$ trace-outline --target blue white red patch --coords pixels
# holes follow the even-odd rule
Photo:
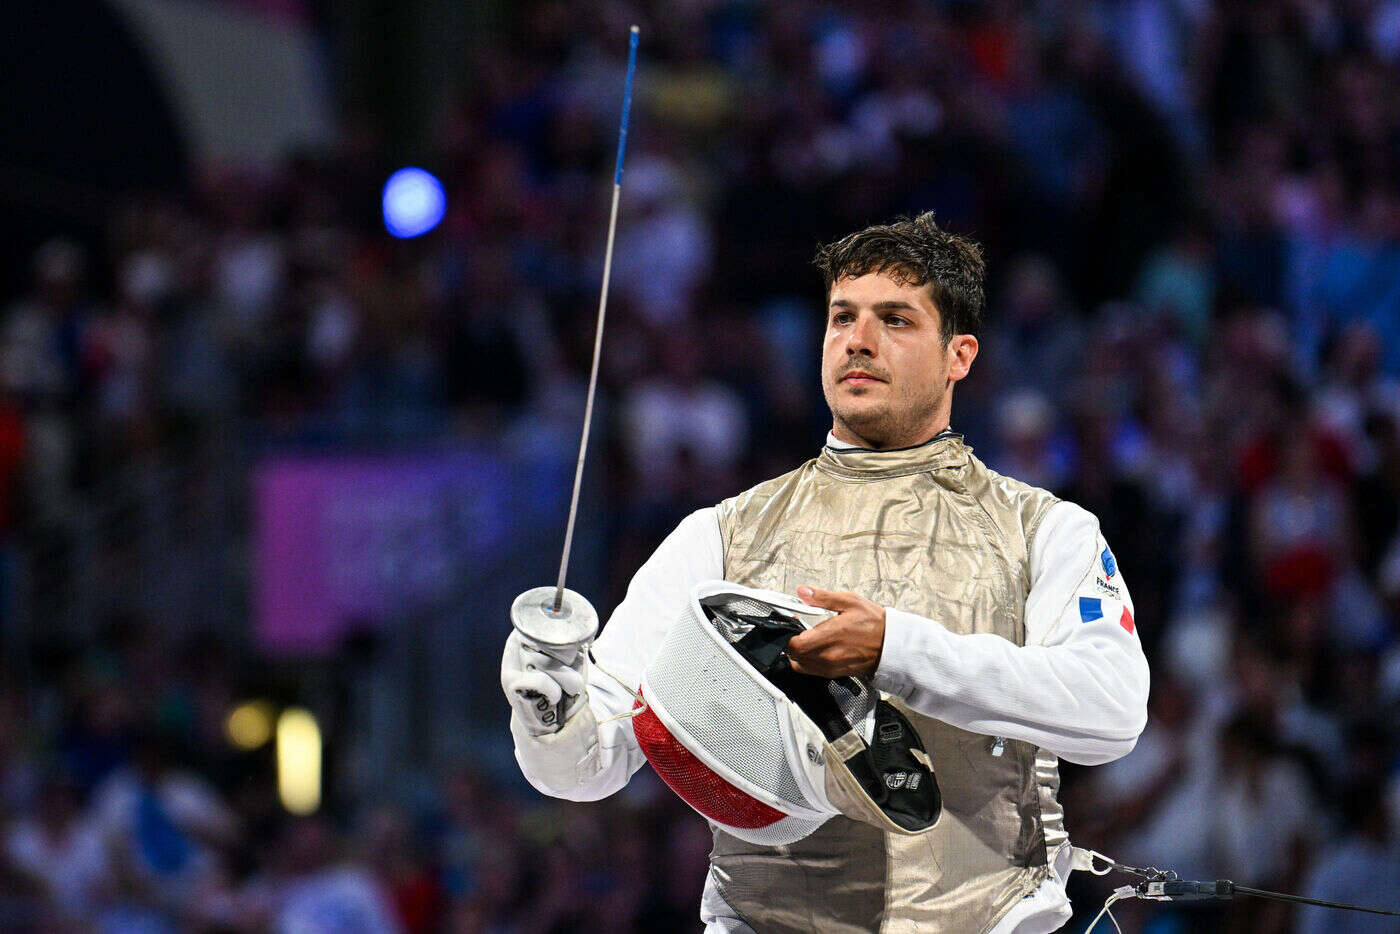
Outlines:
[[[1079,597],[1079,610],[1081,618],[1081,622],[1087,622],[1103,618],[1102,602],[1099,598],[1087,597]]]
[[[1106,547],[1101,554],[1100,558],[1104,570],[1107,577],[1111,579],[1116,573],[1116,562],[1112,554],[1110,549]]]

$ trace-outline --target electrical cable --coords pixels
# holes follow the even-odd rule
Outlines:
[[[1242,895],[1315,906],[1396,917],[1400,917],[1400,911],[1357,905],[1259,889],[1237,884],[1229,880],[1202,881],[1184,880],[1173,870],[1161,870],[1154,867],[1135,867],[1120,863],[1096,851],[1075,848],[1075,867],[1101,876],[1115,870],[1141,879],[1134,886],[1120,886],[1110,895],[1099,914],[1085,931],[1089,933],[1106,913],[1117,927],[1109,908],[1115,901],[1128,898],[1164,901],[1229,901],[1236,895]],[[1095,865],[1095,860],[1101,860],[1105,865],[1101,868]]]
[[[1111,906],[1118,900],[1133,897],[1133,888],[1128,886],[1123,886],[1113,892],[1105,902],[1099,913],[1085,930],[1083,934],[1090,934],[1102,918],[1106,915],[1113,924],[1118,934],[1122,934],[1122,930],[1110,910]]]

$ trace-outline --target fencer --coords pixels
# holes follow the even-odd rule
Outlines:
[[[818,250],[828,300],[820,377],[833,425],[817,455],[796,469],[686,517],[642,566],[593,646],[594,665],[581,650],[545,653],[511,633],[501,669],[517,759],[530,784],[545,794],[583,802],[618,792],[645,762],[630,717],[645,670],[698,582],[716,579],[795,596],[834,614],[786,643],[792,669],[824,678],[867,678],[917,730],[942,794],[942,812],[933,828],[913,836],[888,833],[871,824],[836,815],[795,843],[771,847],[739,839],[718,827],[700,912],[709,932],[1049,932],[1072,915],[1065,888],[1071,857],[1066,818],[1057,800],[1059,759],[1093,766],[1127,754],[1145,725],[1149,675],[1124,578],[1093,514],[1052,494],[990,470],[950,426],[954,389],[974,365],[984,312],[984,260],[977,244],[939,228],[931,213],[856,232]]]

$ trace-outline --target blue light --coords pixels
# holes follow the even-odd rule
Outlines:
[[[434,229],[443,219],[446,209],[446,195],[441,182],[429,172],[419,168],[411,167],[398,170],[391,175],[385,185],[382,198],[383,215],[386,228],[391,235],[398,238],[417,237]]]

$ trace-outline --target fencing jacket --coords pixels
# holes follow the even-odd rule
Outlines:
[[[1059,807],[1057,757],[1084,764],[1105,763],[1130,751],[1144,725],[1148,679],[1129,593],[1095,518],[1083,509],[988,470],[956,434],[947,433],[906,451],[864,451],[829,440],[821,455],[791,473],[686,518],[640,569],[593,649],[599,667],[634,688],[694,582],[715,578],[791,592],[800,584],[861,593],[886,607],[885,641],[874,682],[908,711],[931,753],[944,797],[944,816],[929,834],[898,839],[839,817],[793,847],[757,848],[717,832],[703,912],[716,928],[757,930],[1038,932],[1056,930],[1071,914],[1064,890],[1070,850]],[[624,718],[634,699],[610,678],[594,672],[586,705],[556,734],[536,739],[512,721],[517,759],[527,779],[546,795],[594,801],[618,791],[645,761]]]

